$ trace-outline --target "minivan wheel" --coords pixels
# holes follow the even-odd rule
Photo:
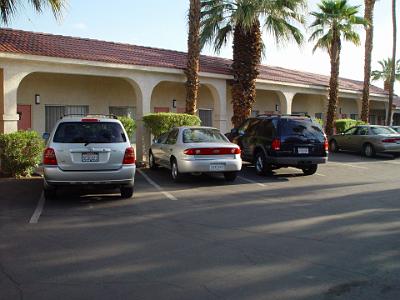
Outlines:
[[[171,174],[173,181],[178,182],[180,182],[182,179],[182,174],[179,172],[177,162],[174,158],[171,163]]]
[[[363,149],[363,153],[365,156],[370,158],[375,156],[376,153],[374,148],[372,144],[367,143],[367,144],[364,145]]]
[[[237,177],[238,172],[234,171],[232,172],[224,172],[224,177],[226,181],[231,182],[235,181],[235,180]]]
[[[337,142],[335,140],[331,140],[329,144],[329,150],[332,152],[338,152],[339,149],[338,148]]]
[[[260,151],[256,153],[255,159],[255,163],[256,173],[259,175],[266,175],[271,172],[271,167],[268,163],[265,154],[261,151]]]
[[[152,152],[150,150],[149,155],[149,165],[150,169],[154,170],[157,169],[158,165],[155,162],[154,156]]]
[[[134,187],[122,187],[120,188],[121,196],[121,197],[126,199],[127,198],[131,198],[133,194],[134,189],[132,188]]]
[[[316,165],[312,165],[304,168],[302,168],[302,170],[305,176],[306,175],[312,175],[316,173],[318,166]]]

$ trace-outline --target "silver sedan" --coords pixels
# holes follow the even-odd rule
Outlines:
[[[329,147],[331,152],[336,152],[340,150],[359,152],[363,153],[366,157],[373,157],[377,153],[389,153],[397,157],[400,153],[400,134],[391,128],[386,126],[370,125],[363,125],[350,128],[343,133],[331,136],[329,140]]]
[[[165,167],[171,169],[171,175],[174,181],[178,181],[182,179],[184,173],[212,173],[217,172],[222,173],[227,181],[235,181],[238,172],[241,168],[242,164],[240,148],[235,144],[231,143],[218,129],[209,127],[177,127],[157,138],[154,142],[149,151],[149,164],[151,169],[155,169],[159,166]]]

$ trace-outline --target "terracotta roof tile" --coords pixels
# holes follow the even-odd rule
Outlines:
[[[0,52],[46,56],[85,60],[121,64],[182,69],[186,68],[186,53],[176,51],[140,46],[89,39],[41,33],[10,29],[0,29]],[[329,76],[320,75],[301,71],[292,70],[276,67],[261,65],[259,78],[266,80],[289,83],[322,86],[320,87],[328,87],[329,81]],[[201,55],[200,70],[204,72],[229,75],[231,74],[231,60],[217,57],[206,56]],[[356,91],[362,91],[363,83],[359,81],[341,78],[339,83],[341,88]],[[371,92],[378,94],[386,94],[383,90],[375,86],[371,86]]]

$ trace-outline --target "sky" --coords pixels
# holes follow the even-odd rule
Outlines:
[[[61,20],[54,20],[52,13],[48,10],[41,14],[34,13],[32,8],[27,4],[13,17],[7,27],[25,30],[89,38],[182,51],[187,51],[187,13],[189,5],[189,0],[114,0],[110,6],[110,0],[68,0]],[[276,45],[273,38],[264,32],[264,41],[266,45],[266,50],[263,59],[264,64],[320,74],[329,75],[330,71],[329,57],[327,53],[319,50],[312,54],[313,44],[308,42],[299,47],[294,43],[289,43],[282,45]],[[392,52],[391,0],[380,0],[375,3],[374,20],[374,47],[372,57],[372,70],[380,69],[378,61],[390,57]],[[346,43],[342,45],[340,72],[340,77],[363,81],[364,55],[364,31],[362,27],[358,28],[361,38],[361,47]],[[202,54],[232,58],[232,46],[230,42],[216,55],[210,46],[203,49]],[[318,0],[308,0],[308,11],[316,11]],[[360,15],[363,15],[363,0],[348,0],[351,5],[360,5]],[[306,42],[311,32],[304,27],[303,31]],[[400,85],[396,83],[395,92],[400,95]],[[383,88],[383,82],[375,82],[373,84]],[[400,58],[400,46],[398,46],[397,57]],[[308,25],[312,22],[312,18],[308,16]],[[396,14],[400,16],[400,6]]]

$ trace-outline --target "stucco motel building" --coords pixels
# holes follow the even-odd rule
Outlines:
[[[139,161],[143,159],[145,148],[150,141],[141,120],[143,116],[151,112],[184,112],[185,104],[185,81],[186,53],[168,50],[88,39],[31,32],[9,29],[0,29],[0,132],[6,133],[26,129],[32,129],[41,133],[50,131],[56,121],[65,114],[111,114],[131,116],[137,123],[136,140],[137,156]],[[269,113],[306,113],[314,117],[324,118],[328,101],[328,87],[329,77],[321,75],[262,65],[257,83],[257,99],[252,114]],[[217,127],[223,132],[230,131],[232,114],[230,82],[233,78],[230,66],[231,60],[215,57],[201,56],[200,69],[200,88],[197,112],[203,124]],[[340,79],[340,86],[338,116],[358,119],[361,111],[362,82],[348,79]],[[388,108],[388,97],[386,92],[379,88],[371,86],[370,122],[374,124],[383,124]]]

